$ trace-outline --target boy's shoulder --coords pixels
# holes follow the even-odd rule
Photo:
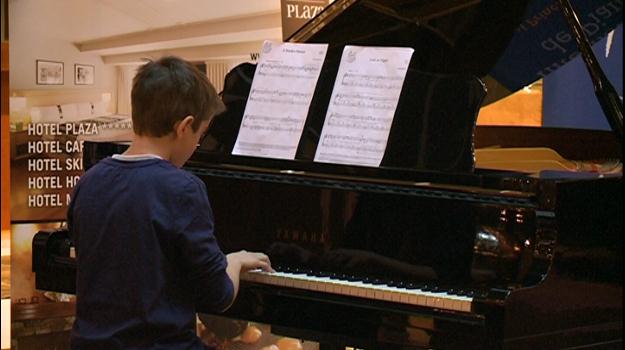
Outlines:
[[[168,161],[159,159],[153,159],[130,162],[126,161],[119,161],[110,157],[101,160],[82,175],[81,180],[86,180],[90,178],[98,178],[108,173],[114,172],[122,175],[127,172],[137,179],[137,181],[148,185],[152,184],[160,186],[170,186],[174,188],[187,187],[203,187],[204,183],[195,175],[185,170],[176,167]]]

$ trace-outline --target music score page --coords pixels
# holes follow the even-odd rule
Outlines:
[[[394,47],[370,47],[346,46],[344,49],[328,109],[314,160],[319,162],[371,166],[379,166],[384,155],[393,119],[407,71],[414,49]]]
[[[237,139],[232,154],[239,155],[285,159],[294,159],[315,89],[327,51],[327,44],[302,44],[265,41],[259,59]]]

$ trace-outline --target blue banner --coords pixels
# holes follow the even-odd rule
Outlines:
[[[579,55],[576,42],[560,8],[557,0],[535,0],[529,5],[525,15],[509,45],[490,74],[497,81],[511,91],[516,91],[546,76]],[[572,4],[591,44],[598,41],[615,28],[622,22],[622,16],[623,0],[571,0]]]

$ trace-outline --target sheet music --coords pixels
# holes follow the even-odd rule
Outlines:
[[[345,46],[343,53],[314,161],[320,162],[372,166],[379,166],[385,151],[391,126],[410,60],[414,50],[410,48]]]
[[[287,159],[294,159],[318,79],[327,51],[327,44],[302,44],[265,41],[257,66],[238,136],[232,154],[239,155]]]

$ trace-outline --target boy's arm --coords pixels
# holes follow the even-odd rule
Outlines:
[[[180,255],[183,270],[187,271],[189,280],[194,291],[194,297],[198,311],[226,311],[234,301],[238,292],[240,275],[241,272],[259,268],[268,271],[272,271],[269,260],[266,254],[241,251],[224,255],[219,246],[213,232],[214,226],[212,211],[208,202],[205,187],[198,179],[198,183],[187,185],[179,195],[179,205],[180,215],[175,216],[178,220],[179,233],[175,239],[175,245]],[[195,213],[195,215],[188,215],[188,213]]]

